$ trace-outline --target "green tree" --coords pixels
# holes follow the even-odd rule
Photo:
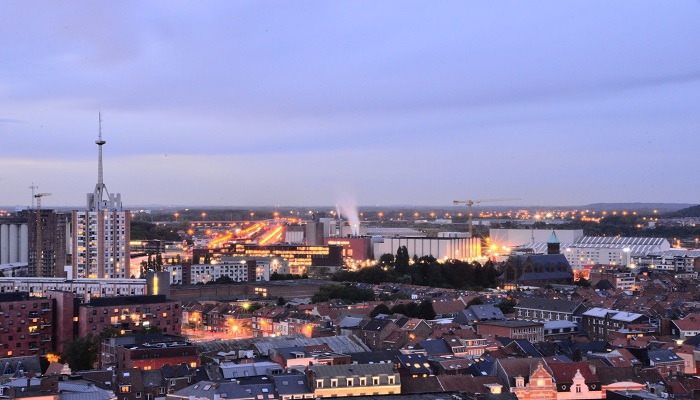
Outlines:
[[[395,259],[395,266],[396,272],[400,274],[404,274],[408,268],[410,259],[407,248],[406,246],[400,246],[397,251]]]
[[[277,298],[277,305],[279,306],[283,306],[287,304],[286,300],[284,299],[285,298],[280,296],[280,297]]]
[[[64,341],[64,350],[61,356],[62,360],[74,371],[80,371],[91,370],[97,360],[99,345],[99,336],[89,334],[88,336],[82,337],[78,337],[71,341]]]
[[[163,261],[161,253],[157,253],[154,262],[153,269],[156,271],[162,271],[163,263]]]
[[[417,317],[423,319],[428,320],[432,320],[436,318],[436,313],[433,307],[432,301],[426,300],[421,302],[418,306],[418,313]]]
[[[474,297],[474,298],[468,301],[466,306],[467,308],[473,305],[480,305],[484,304],[483,300],[479,297]]]
[[[382,303],[382,304],[377,305],[370,313],[369,315],[372,319],[373,318],[380,314],[384,314],[389,315],[392,313],[390,308],[386,305]]]
[[[386,253],[381,255],[379,259],[379,263],[383,265],[393,265],[394,263],[395,258],[393,254],[389,253]]]
[[[502,314],[509,314],[513,312],[514,308],[517,303],[514,299],[506,299],[495,305],[504,313]]]

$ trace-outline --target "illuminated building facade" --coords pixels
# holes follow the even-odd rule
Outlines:
[[[190,284],[207,283],[223,277],[228,277],[235,282],[252,282],[269,281],[272,273],[276,272],[280,274],[286,274],[290,272],[286,262],[281,259],[264,257],[256,258],[230,257],[221,257],[221,259],[210,264],[194,264],[190,266]]]
[[[50,291],[60,291],[72,293],[79,297],[94,297],[125,296],[142,295],[147,293],[146,279],[86,279],[88,278],[70,280],[63,278],[12,277],[0,277],[0,293],[16,292],[18,291],[27,292],[32,296],[45,296]]]
[[[374,257],[378,259],[383,254],[391,254],[395,255],[401,246],[406,246],[410,257],[417,256],[417,257],[430,256],[440,259],[474,260],[481,257],[481,240],[478,238],[456,237],[439,237],[435,238],[417,237],[385,237],[374,239],[373,247]]]
[[[167,300],[165,295],[146,295],[140,296],[102,298],[94,298],[88,303],[80,305],[78,313],[79,328],[77,334],[83,338],[90,334],[98,334],[107,329],[112,328],[129,333],[135,330],[139,330],[149,326],[154,326],[164,333],[179,335],[181,331],[181,322],[182,314],[180,301],[172,300]]]
[[[345,258],[360,262],[367,260],[372,259],[371,246],[371,237],[349,237],[337,238],[331,237],[324,239],[326,245],[333,245],[342,246],[342,256]]]
[[[224,257],[281,258],[289,265],[289,273],[294,274],[303,274],[307,272],[307,268],[313,266],[339,266],[343,265],[342,254],[342,246],[332,245],[306,246],[308,245],[271,245],[267,246],[255,244],[236,243],[224,248],[217,249],[201,248],[193,249],[193,258],[195,261],[204,259],[206,256],[213,262],[218,262]]]
[[[127,278],[131,277],[130,266],[130,211],[122,209],[121,195],[109,193],[103,181],[102,154],[102,147],[106,142],[102,139],[101,128],[99,138],[96,142],[99,148],[98,167],[98,181],[93,193],[87,193],[87,210],[73,210],[72,215],[72,278]]]

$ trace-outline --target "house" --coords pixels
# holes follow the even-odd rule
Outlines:
[[[384,349],[386,345],[383,341],[393,332],[399,330],[399,327],[393,321],[384,319],[374,318],[361,327],[358,337],[372,350],[380,350]]]
[[[455,315],[453,322],[459,324],[460,326],[471,325],[479,322],[497,320],[506,320],[505,316],[499,308],[491,304],[483,304],[479,305],[474,305],[470,306],[466,309],[462,310]]]
[[[545,400],[553,400],[557,399],[557,389],[551,373],[542,361],[539,360],[533,371],[527,376],[520,375],[514,376],[515,385],[510,388],[510,391],[518,397],[518,400],[528,400],[532,399]],[[585,399],[587,397],[580,397]]]
[[[582,325],[583,329],[591,340],[601,340],[605,341],[610,340],[612,332],[624,330],[629,330],[631,325],[648,324],[649,318],[641,314],[625,311],[620,311],[596,307],[587,311],[582,314]]]
[[[256,395],[252,393],[252,389],[247,389],[235,381],[202,381],[167,395],[166,400],[212,400],[224,398],[228,400],[232,399],[239,400],[256,400]]]
[[[517,319],[533,321],[574,321],[574,314],[578,308],[583,307],[581,302],[550,298],[528,297],[523,297],[514,308],[515,310]]]
[[[684,341],[696,335],[700,334],[700,314],[689,314],[682,319],[672,320],[671,323],[671,336],[677,336]]]
[[[398,354],[396,357],[398,367],[398,371],[401,377],[408,377],[413,378],[430,376],[433,372],[429,361],[424,354]]]
[[[591,370],[588,362],[548,362],[547,364],[552,374],[557,390],[557,400],[574,399],[600,399],[604,398],[600,380]]]
[[[307,368],[307,376],[315,397],[319,398],[373,395],[401,394],[401,379],[393,364],[351,364],[349,365],[312,365]]]
[[[273,382],[281,400],[302,399],[310,399],[314,398],[314,393],[309,386],[307,378],[305,374],[297,373],[286,373],[284,374],[272,376]]]

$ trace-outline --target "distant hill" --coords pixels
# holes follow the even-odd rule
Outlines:
[[[696,205],[678,210],[665,215],[663,216],[670,218],[696,217],[700,217],[700,205]]]
[[[693,204],[683,203],[647,203],[636,202],[632,203],[595,203],[580,207],[591,210],[600,211],[606,210],[608,211],[613,210],[622,211],[620,210],[635,211],[650,211],[657,210],[659,214],[663,214],[675,212],[691,207],[692,208]]]

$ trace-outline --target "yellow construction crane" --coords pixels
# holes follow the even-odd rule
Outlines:
[[[480,203],[493,202],[510,201],[521,200],[518,198],[504,198],[500,199],[492,199],[470,200],[454,200],[453,204],[457,205],[462,204],[466,204],[468,208],[468,220],[469,232],[471,238],[473,236],[472,219],[473,216],[472,211],[472,205]]]
[[[35,276],[40,277],[44,276],[43,266],[42,247],[42,237],[41,214],[41,198],[46,196],[50,196],[52,193],[41,193],[33,195],[36,199],[36,203],[37,207],[35,211],[36,211],[36,244],[35,267]]]

